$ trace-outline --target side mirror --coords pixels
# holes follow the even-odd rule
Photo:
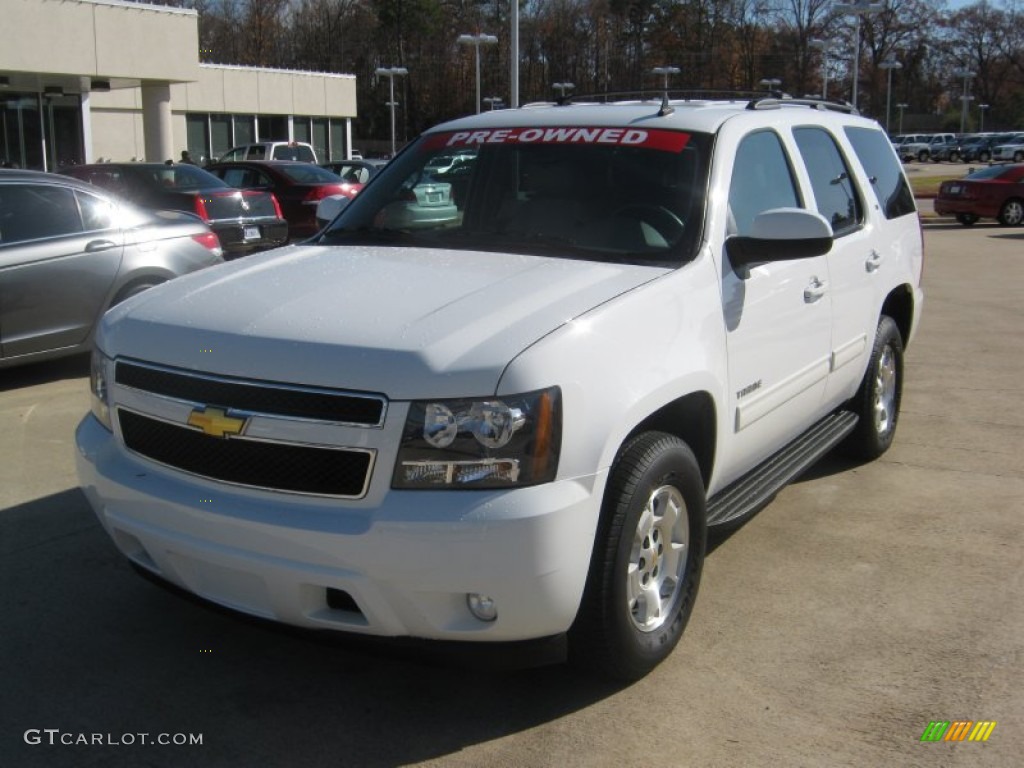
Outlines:
[[[762,212],[753,219],[749,235],[727,237],[726,247],[730,261],[735,266],[764,262],[792,260],[817,256],[828,253],[832,246],[833,236],[832,228],[826,219],[818,213],[796,208],[780,208]]]
[[[322,228],[332,221],[346,208],[351,199],[342,195],[331,195],[320,200],[316,209],[316,217],[318,226]]]

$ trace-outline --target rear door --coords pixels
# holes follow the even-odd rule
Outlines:
[[[85,341],[106,302],[121,261],[124,235],[116,225],[116,209],[104,198],[63,186],[33,183],[19,183],[0,186],[0,355],[8,358],[77,345]]]
[[[888,255],[879,243],[878,219],[866,216],[864,196],[850,162],[844,155],[834,135],[822,126],[795,127],[793,134],[806,169],[813,199],[809,206],[829,221],[833,229],[834,242],[827,256],[832,316],[829,356],[829,381],[826,398],[830,404],[836,404],[852,395],[862,376],[868,350],[877,323],[876,276]],[[883,149],[888,151],[888,142],[880,131]]]

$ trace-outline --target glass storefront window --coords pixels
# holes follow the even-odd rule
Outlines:
[[[310,142],[313,146],[318,159],[323,163],[329,158],[328,141],[328,120],[325,118],[313,118],[311,121],[311,132],[312,138]]]
[[[211,140],[211,153],[212,157],[218,158],[223,155],[235,145],[232,142],[232,124],[231,115],[221,114],[214,114],[210,116]]]
[[[186,114],[187,148],[194,162],[203,163],[210,159],[208,123],[208,114]]]

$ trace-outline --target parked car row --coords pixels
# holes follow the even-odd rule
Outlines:
[[[946,161],[953,162],[980,162],[1003,161],[1024,162],[1024,133],[1006,133],[973,134],[958,136],[950,133],[928,134],[913,134],[894,137],[892,141],[894,149],[903,161],[934,162]]]

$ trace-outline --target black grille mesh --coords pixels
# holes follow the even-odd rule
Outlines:
[[[358,425],[375,426],[381,423],[383,411],[383,400],[373,397],[364,397],[341,392],[325,392],[286,388],[267,383],[251,384],[222,379],[211,379],[122,361],[117,363],[115,377],[117,383],[147,392],[207,405],[265,414],[289,416]]]
[[[235,438],[226,439],[209,436],[199,431],[154,419],[118,408],[119,425],[127,447],[136,453],[163,464],[194,474],[218,480],[254,487],[313,494],[357,497],[363,494],[372,456],[367,452],[261,442]]]

